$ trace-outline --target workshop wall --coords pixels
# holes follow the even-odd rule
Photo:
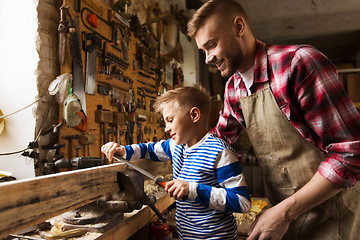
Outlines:
[[[3,55],[11,57],[2,58],[0,75],[2,80],[6,85],[1,88],[0,97],[7,106],[0,106],[1,110],[6,114],[19,109],[41,98],[37,103],[16,115],[6,118],[6,126],[0,137],[0,153],[16,151],[27,148],[28,144],[36,139],[34,149],[27,149],[24,154],[29,156],[22,156],[23,152],[0,159],[0,170],[13,172],[17,180],[34,176],[34,166],[36,171],[35,176],[51,173],[49,164],[60,151],[49,148],[61,140],[58,130],[64,127],[60,123],[62,116],[58,114],[61,109],[57,97],[48,95],[48,87],[61,73],[58,57],[58,37],[59,9],[63,0],[42,0],[29,3],[32,7],[18,6],[14,3],[4,8],[6,2],[1,2],[1,17],[5,19],[20,15],[11,26],[7,25],[1,26],[7,34],[6,42],[1,45]],[[184,33],[183,25],[179,27],[180,36],[173,41],[162,39],[169,52],[166,62],[175,59],[176,64],[181,64],[180,72],[186,77],[178,78],[186,85],[191,85],[197,82],[198,77],[197,68],[197,52],[194,42],[189,40]],[[141,25],[155,16],[154,13],[158,14],[168,12],[177,16],[178,20],[183,16],[185,7],[185,0],[147,0],[143,1],[133,1],[127,10],[129,14],[136,14]],[[154,32],[157,28],[157,22],[150,25]],[[17,96],[15,101],[9,101],[14,92]],[[82,5],[88,2],[107,2],[99,0],[97,1],[82,1]],[[136,75],[133,80],[147,80]],[[176,65],[169,66],[170,72],[163,75],[172,74],[172,67]],[[6,47],[14,44],[19,47],[13,48]],[[74,1],[69,1],[70,5],[74,7]],[[33,56],[28,56],[26,52],[31,52]],[[159,133],[164,129],[159,125]],[[15,35],[12,39],[11,30]],[[159,137],[164,136],[162,131]],[[132,49],[136,49],[136,43]],[[133,62],[129,62],[132,68]],[[65,72],[71,72],[70,68]],[[130,53],[135,55],[135,51]],[[188,60],[184,63],[184,58]],[[21,165],[16,164],[21,161]],[[32,157],[36,158],[35,162]]]
[[[160,114],[153,114],[149,106],[159,93],[180,84],[191,85],[197,82],[196,59],[196,46],[184,34],[184,21],[180,24],[175,22],[176,31],[183,35],[178,35],[174,38],[165,38],[159,40],[167,52],[160,58],[159,52],[148,52],[152,49],[143,45],[151,44],[152,39],[144,39],[144,35],[140,36],[132,30],[125,28],[117,27],[119,42],[126,40],[120,31],[125,31],[130,36],[128,58],[123,62],[124,54],[121,50],[122,46],[114,47],[115,43],[110,40],[113,36],[109,20],[116,11],[116,7],[111,7],[102,0],[80,1],[81,9],[85,8],[84,12],[76,11],[76,0],[58,1],[44,0],[39,5],[39,35],[37,49],[40,56],[39,66],[37,71],[39,96],[46,96],[37,108],[36,133],[40,136],[38,150],[39,155],[36,166],[36,176],[54,172],[54,163],[60,159],[70,159],[76,157],[104,157],[100,151],[100,146],[108,141],[117,141],[123,144],[152,141],[165,137]],[[81,54],[83,66],[83,80],[85,81],[87,58],[84,43],[93,44],[90,40],[84,42],[84,36],[89,37],[92,32],[102,39],[102,43],[107,42],[109,56],[117,59],[105,58],[103,54],[103,46],[97,46],[96,87],[95,92],[91,94],[86,93],[87,127],[81,130],[70,125],[65,121],[64,106],[60,95],[49,96],[48,87],[59,75],[67,73],[74,74],[73,67],[73,59],[70,51],[71,45],[67,38],[64,66],[59,64],[58,40],[59,10],[63,2],[68,6],[71,17],[78,20],[81,45]],[[184,15],[185,0],[168,1],[164,0],[148,0],[144,1],[132,1],[131,5],[126,7],[127,16],[136,16],[140,26],[153,18],[166,13],[181,20]],[[134,105],[140,104],[134,114],[113,105],[113,95],[120,95],[124,102],[132,90]],[[165,61],[168,66],[160,71],[150,74],[140,65],[143,57],[149,62],[153,62],[151,68],[157,68],[159,61]],[[157,21],[149,25],[148,29],[156,35],[158,31],[167,31],[166,21]],[[95,13],[100,27],[92,30],[86,17],[91,13]],[[165,80],[170,74],[170,81],[167,86],[160,83]],[[179,81],[173,81],[174,67]],[[117,115],[119,126],[113,123],[114,115]],[[191,59],[182,66],[184,56]],[[127,136],[130,127],[132,134],[131,139]],[[110,61],[107,71],[104,61]],[[122,7],[119,3],[119,12],[123,11]],[[122,23],[115,19],[118,27]],[[172,66],[169,61],[176,61]],[[138,120],[129,125],[134,119]],[[183,81],[186,74],[187,80]],[[174,30],[171,25],[170,31]],[[117,1],[113,1],[115,6]]]

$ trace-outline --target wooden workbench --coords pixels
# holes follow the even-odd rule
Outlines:
[[[144,206],[142,209],[133,211],[132,213],[124,213],[124,220],[120,222],[112,228],[99,236],[96,240],[120,240],[127,239],[135,233],[146,225],[154,217],[154,213],[149,206]],[[157,199],[156,207],[160,212],[166,210],[171,204],[175,202],[174,198],[170,198],[167,194],[163,194],[162,196]]]
[[[110,228],[104,232],[88,232],[84,235],[80,237],[74,238],[74,240],[126,240],[137,232],[154,219],[156,216],[150,207],[145,205],[139,210],[135,210],[130,213],[125,213],[123,219],[118,221],[117,223],[112,223]],[[155,194],[157,201],[155,205],[157,209],[161,212],[166,210],[169,206],[176,201],[172,198],[171,198],[163,191]],[[63,217],[57,216],[51,220],[57,221]]]
[[[97,199],[119,191],[119,186],[117,182],[117,171],[124,171],[124,163],[114,164],[79,170],[60,173],[23,180],[17,180],[0,184],[0,238],[55,217],[63,213],[95,201]],[[145,207],[130,214],[125,214],[125,220],[120,222],[112,228],[106,233],[101,236],[101,239],[121,239],[116,236],[122,236],[121,240],[130,236],[150,221],[154,214],[149,207]],[[171,166],[171,162],[157,163],[147,160],[133,161],[153,174],[162,174],[159,169],[168,173]],[[161,212],[172,204],[173,200],[166,195],[159,197],[156,206]]]

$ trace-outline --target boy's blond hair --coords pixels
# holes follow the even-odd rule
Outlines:
[[[218,24],[226,25],[230,24],[225,21],[233,21],[232,17],[239,16],[244,18],[245,22],[249,22],[247,15],[243,8],[239,3],[234,0],[210,0],[205,3],[197,10],[188,23],[187,26],[188,35],[191,37],[195,36],[198,30],[211,15],[216,14],[220,17],[219,19],[223,20]]]
[[[192,86],[188,86],[180,87],[168,91],[158,97],[155,101],[154,107],[156,112],[162,113],[165,105],[172,104],[176,107],[184,114],[188,113],[193,107],[197,107],[206,120],[208,117],[210,112],[211,102],[209,93],[201,86],[197,85]]]

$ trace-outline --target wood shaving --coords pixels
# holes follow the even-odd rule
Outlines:
[[[158,192],[163,191],[163,188],[155,183],[153,180],[152,180],[149,179],[144,181],[144,192],[147,194],[154,194]],[[160,175],[158,176],[168,181],[172,179],[172,174],[167,174],[165,175]]]

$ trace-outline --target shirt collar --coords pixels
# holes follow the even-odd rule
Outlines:
[[[268,73],[268,64],[267,49],[266,44],[258,40],[256,40],[256,49],[254,67],[254,83],[258,83],[265,82],[269,80]]]
[[[254,82],[252,83],[259,83],[268,81],[268,64],[267,51],[266,44],[258,40],[256,40],[256,48],[254,66]],[[234,87],[236,88],[240,88],[240,84],[242,80],[241,74],[237,71],[236,73],[231,76],[229,80],[233,80],[234,82]]]
[[[230,77],[233,78],[234,82],[234,87],[236,88],[240,88],[240,84],[242,80],[242,76],[241,76],[240,72],[237,71],[237,72]]]
[[[184,146],[185,146],[185,150],[187,151],[193,149],[202,144],[206,141],[206,140],[211,134],[209,131],[204,137],[195,144],[190,147],[185,143]]]

